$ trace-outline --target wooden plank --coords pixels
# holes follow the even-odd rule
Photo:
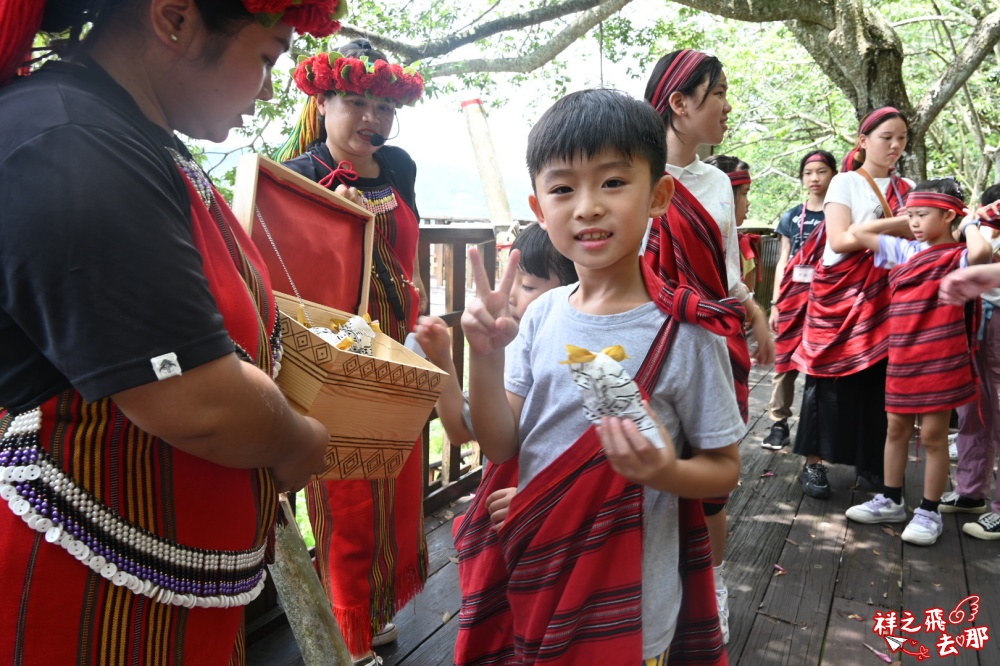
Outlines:
[[[900,582],[902,578],[902,543],[899,536],[905,524],[879,525],[868,525],[847,521],[848,529],[841,574],[835,592],[836,596],[844,599],[881,607],[898,609],[902,601]],[[860,503],[871,499],[873,492],[858,487],[853,494],[852,504]]]
[[[428,577],[445,567],[449,562],[451,557],[457,556],[452,535],[454,520],[463,514],[469,505],[465,503],[453,503],[453,506],[445,511],[440,512],[430,519],[433,521],[429,530],[425,524],[428,552]],[[444,522],[438,522],[443,516],[450,516]]]
[[[944,514],[944,532],[936,544],[927,547],[902,543],[902,565],[903,577],[901,614],[904,610],[912,613],[917,624],[923,624],[927,610],[940,608],[946,618],[955,605],[969,595],[965,572],[960,565],[962,561],[961,532],[955,514]],[[918,456],[915,445],[911,442],[906,472],[904,494],[910,515],[918,507],[923,494],[925,463],[922,448]],[[979,664],[978,652],[959,649],[959,654],[947,657],[948,662],[957,666],[975,666]],[[939,633],[920,632],[911,636],[929,649],[932,658],[940,658],[935,646]],[[963,630],[949,625],[946,632],[954,636]],[[913,657],[903,656],[902,664],[918,664]],[[916,646],[908,645],[906,649],[916,651]]]
[[[752,630],[742,655],[744,659],[758,660],[766,656],[770,659],[780,654],[779,664],[818,664],[822,653],[824,637],[847,530],[842,499],[838,502],[836,496],[826,501],[802,495],[797,479],[802,458],[795,457],[795,485],[801,501],[786,538],[779,542],[780,554],[774,561],[785,570],[783,574],[772,566],[767,584],[767,591],[754,619]],[[853,472],[841,466],[830,466],[829,475],[830,485],[843,485],[853,480]]]
[[[458,617],[452,617],[450,621],[444,624],[426,641],[403,661],[399,662],[400,666],[453,666],[454,662],[453,657],[455,644],[458,632]]]
[[[458,582],[457,565],[449,562],[446,566],[429,578],[422,593],[396,615],[394,622],[399,629],[399,638],[395,643],[375,649],[386,666],[406,663],[420,665],[433,663],[415,655],[421,653],[429,641],[439,642],[437,650],[442,651],[447,659],[446,663],[451,664],[455,636],[457,636],[457,614],[461,604],[461,594]],[[445,648],[437,636],[448,624],[456,626],[456,631]],[[449,621],[444,623],[446,613]]]
[[[980,609],[974,624],[981,627],[988,627],[991,639],[979,653],[979,665],[984,666],[994,666],[1000,663],[1000,608],[1000,596],[996,592],[1000,578],[1000,558],[998,558],[998,542],[980,540],[961,533],[960,544],[965,559],[948,564],[954,568],[963,560],[970,594],[980,595]],[[960,533],[960,525],[972,521],[978,516],[960,514],[957,529]]]
[[[872,632],[873,623],[872,616],[877,611],[887,612],[887,607],[871,606],[865,603],[835,597],[832,605],[822,661],[822,666],[839,666],[861,664],[880,664],[885,663],[869,650],[867,646],[887,656],[893,657],[885,640]],[[807,662],[780,662],[787,665]]]
[[[733,493],[727,506],[729,535],[726,556],[726,579],[730,594],[730,640],[727,646],[731,660],[738,660],[749,638],[757,609],[765,594],[774,563],[777,559],[801,495],[797,480],[799,466],[798,457],[784,452],[773,452],[760,447],[761,438],[770,430],[770,421],[762,416],[766,412],[770,394],[770,374],[755,367],[751,377],[752,389],[750,395],[751,428],[741,443],[741,484]]]

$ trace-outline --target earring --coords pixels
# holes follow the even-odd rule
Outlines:
[[[170,36],[169,37],[171,41],[176,43],[178,40],[178,38],[176,34],[170,34]]]

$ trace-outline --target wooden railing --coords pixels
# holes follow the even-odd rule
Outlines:
[[[483,220],[426,219],[421,222],[418,263],[429,292],[434,287],[431,283],[431,246],[434,246],[440,271],[433,271],[441,277],[445,295],[444,312],[431,312],[443,319],[452,331],[452,352],[459,383],[463,383],[465,363],[465,339],[459,323],[466,304],[466,291],[468,280],[467,262],[468,246],[478,245],[488,274],[496,277],[496,247],[494,227]],[[473,491],[481,479],[481,467],[477,448],[463,450],[448,443],[446,435],[440,461],[430,461],[430,420],[423,429],[424,492],[424,512],[432,512],[463,495]],[[431,421],[437,418],[436,413],[431,415]]]

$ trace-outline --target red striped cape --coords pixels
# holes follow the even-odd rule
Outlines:
[[[748,419],[748,409],[750,357],[743,327],[746,312],[736,299],[729,297],[723,241],[719,227],[711,216],[685,186],[675,179],[675,192],[666,214],[653,222],[643,257],[644,263],[653,268],[670,291],[681,287],[682,294],[692,290],[707,312],[713,311],[722,315],[714,332],[726,338],[734,380],[734,386],[738,404],[744,421]]]
[[[938,299],[938,288],[945,275],[959,268],[965,248],[964,244],[948,243],[934,246],[920,252],[908,261],[893,268],[888,275],[892,293],[890,309],[888,363],[886,385],[886,411],[894,413],[922,413],[946,411],[972,400],[977,390],[972,361],[972,349],[978,325],[978,299],[964,307],[945,304]]]
[[[849,253],[834,266],[819,264],[811,284],[801,343],[792,356],[792,367],[806,374],[818,377],[839,377],[858,373],[885,359],[888,352],[888,311],[890,299],[887,270],[875,266],[873,252],[866,250]],[[908,182],[893,175],[886,201],[894,211],[900,210],[906,194],[911,188]]]
[[[779,294],[777,305],[779,312],[776,350],[775,373],[784,373],[795,369],[792,360],[792,355],[801,343],[810,289],[810,282],[793,282],[794,266],[807,266],[818,267],[821,262],[826,242],[825,223],[820,221],[815,227],[800,250],[789,261],[781,278]]]
[[[463,596],[455,654],[455,665],[600,663],[617,664],[640,663],[642,656],[642,488],[617,475],[608,464],[593,426],[577,442],[513,498],[507,519],[500,531],[493,531],[484,503],[488,495],[515,482],[514,461],[489,467],[474,502],[455,534]],[[678,508],[682,602],[676,632],[670,648],[670,664],[727,664],[716,609],[710,545],[700,501],[680,499]],[[671,313],[646,357],[635,380],[644,391],[654,386],[669,352],[678,321],[696,320],[703,325],[733,316],[730,310],[714,317],[708,304],[694,305],[693,292],[669,290],[646,265],[642,271],[649,291],[659,306]]]

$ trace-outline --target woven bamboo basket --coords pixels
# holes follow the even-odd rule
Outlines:
[[[309,210],[333,224],[356,225],[358,216],[365,217],[365,255],[358,283],[344,289],[341,298],[349,303],[340,309],[276,291],[275,296],[279,307],[284,354],[277,383],[295,409],[326,424],[330,435],[324,479],[372,479],[397,477],[442,389],[446,373],[383,333],[377,333],[373,345],[374,357],[338,350],[308,329],[299,318],[318,326],[331,327],[347,321],[356,302],[359,314],[366,312],[372,247],[373,216],[368,211],[345,200],[309,180],[261,156],[245,156],[238,166],[234,210],[267,262],[272,277],[285,271],[271,246],[252,227],[263,218],[271,230],[295,224],[299,218],[287,219],[286,209],[294,208],[302,216],[302,200],[284,206],[290,197],[307,197]],[[280,253],[297,238],[286,233],[281,239],[274,235]],[[286,264],[291,282],[295,277],[295,266]]]

